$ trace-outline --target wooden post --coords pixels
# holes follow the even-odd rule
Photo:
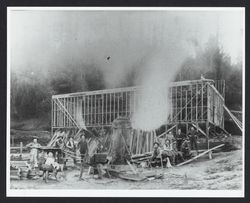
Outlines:
[[[207,120],[206,125],[206,129],[207,141],[207,145],[208,151],[210,149],[209,142],[209,123]],[[210,157],[209,156],[209,158],[210,158]]]
[[[203,93],[204,95],[203,88],[203,84],[202,82],[202,86],[201,89],[202,87],[201,92],[202,92],[201,95],[202,99],[201,97],[201,105],[202,103],[201,108],[201,120],[203,120],[203,101],[204,97]]]
[[[104,124],[104,95],[102,95],[101,99],[102,97],[102,106],[101,104],[102,111],[101,116],[102,114],[102,122],[101,122],[103,126]]]
[[[171,87],[171,99],[170,97],[171,101],[170,106],[170,111],[171,115],[170,113],[171,117],[170,122],[173,122],[173,91],[172,93],[173,89],[172,91],[173,87]]]
[[[90,125],[93,126],[94,121],[93,123],[94,118],[93,113],[94,113],[93,110],[94,105],[93,101],[93,97],[95,96],[91,95],[90,96],[90,108],[91,116],[91,120]]]
[[[133,153],[132,147],[133,143],[133,140],[134,130],[131,130],[130,138],[130,142],[129,149],[130,147],[130,152]]]
[[[176,112],[175,117],[176,121],[175,119],[176,123],[178,118],[176,117],[178,117],[177,112],[178,114],[177,101],[177,87],[175,87],[176,90],[175,93],[176,91],[175,100],[176,98],[175,105],[176,103],[175,108]]]
[[[20,142],[20,154],[22,157],[23,149],[23,142]]]
[[[109,107],[110,113],[109,120],[109,124],[113,123],[112,122],[112,93],[110,93],[110,94],[109,98],[110,96]]]
[[[51,105],[51,138],[53,134],[54,120],[54,108],[53,107],[54,103],[52,98]]]
[[[105,125],[109,124],[108,123],[107,119],[108,109],[107,111],[108,103],[108,94],[106,94],[105,99],[105,110],[106,108],[105,113]]]
[[[180,88],[180,110],[181,108],[180,117],[180,121],[184,120],[183,119],[182,115],[183,117],[182,113],[183,108],[182,104],[183,106],[182,101],[183,98],[181,97],[183,96],[182,93],[182,85]]]
[[[98,111],[97,107],[98,108],[97,104],[98,106],[97,101],[97,97],[98,96],[94,95],[94,124],[95,126],[98,122],[97,119],[98,121],[97,114],[97,109]]]
[[[128,92],[125,92],[125,106],[126,104],[125,109],[125,116],[128,116]]]
[[[137,139],[136,150],[136,154],[140,153],[139,152],[139,130],[137,130]]]
[[[114,105],[113,112],[114,110],[113,115],[113,119],[112,122],[115,118],[116,120],[116,114],[115,116],[116,108],[116,93],[113,93],[113,107]]]
[[[191,116],[191,122],[193,119],[193,100],[192,102],[193,98],[193,87],[191,83],[191,98],[190,96],[191,102],[190,100],[191,104],[191,112],[190,110]],[[194,93],[197,94],[197,92]]]
[[[12,136],[12,145],[14,148],[14,136]]]
[[[196,123],[198,119],[198,95],[199,97],[198,90],[198,84],[196,84]]]
[[[117,106],[117,117],[121,116],[120,115],[120,107],[119,109],[120,101],[120,94],[122,93],[118,93],[118,97]]]
[[[88,102],[89,97],[87,96],[84,97],[84,102],[86,106],[85,110],[86,108],[85,113],[86,117],[85,124],[88,125],[89,123],[89,107],[88,109],[89,101]]]
[[[186,104],[185,106],[185,115],[186,113],[185,117],[186,123],[188,119],[187,114],[187,106]],[[185,91],[186,93],[186,103],[187,105],[187,91]]]

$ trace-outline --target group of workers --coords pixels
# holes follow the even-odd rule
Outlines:
[[[72,137],[70,137],[64,144],[63,137],[59,136],[56,141],[54,146],[52,147],[56,147],[62,149],[63,153],[63,154],[68,153],[70,152],[70,156],[74,159],[74,165],[76,162],[76,151],[79,150],[81,162],[80,172],[80,176],[79,179],[83,178],[82,177],[84,166],[86,162],[86,158],[88,154],[88,145],[84,134],[81,134],[80,139],[80,140],[76,145]],[[42,146],[38,143],[37,139],[35,137],[32,142],[26,145],[30,150],[30,163],[33,168],[38,166],[38,155],[39,150]],[[57,163],[56,165],[56,163],[55,158],[52,152],[48,152],[45,157],[45,160],[43,164],[44,167],[49,169],[53,167],[54,168],[59,168]]]
[[[185,135],[179,128],[175,136],[170,132],[168,133],[166,137],[163,144],[158,143],[160,142],[156,142],[154,143],[154,147],[153,154],[151,160],[153,162],[157,160],[168,159],[169,159],[170,163],[170,165],[174,165],[178,162],[184,161],[186,159],[190,158],[191,154],[191,150],[195,150],[198,155],[198,148],[197,144],[198,134],[192,126],[189,131]]]
[[[180,161],[184,161],[186,159],[190,158],[190,151],[195,149],[198,155],[198,148],[197,144],[198,134],[192,126],[189,131],[185,135],[179,128],[175,136],[170,132],[166,137],[163,144],[156,142],[154,143],[153,154],[151,160],[152,162],[158,159],[166,159],[170,162],[170,166],[176,164]],[[76,164],[77,150],[79,150],[81,162],[80,173],[79,179],[81,180],[83,175],[84,167],[86,164],[89,151],[87,142],[84,134],[81,134],[79,143],[75,143],[72,136],[66,139],[62,136],[58,136],[53,146],[56,148],[60,148],[64,159],[66,154],[73,158],[75,164]],[[26,146],[30,148],[30,161],[33,167],[38,167],[38,153],[41,146],[36,139],[32,139],[34,140]],[[55,162],[54,155],[50,152],[47,153],[46,159],[44,163],[48,167],[60,168]]]

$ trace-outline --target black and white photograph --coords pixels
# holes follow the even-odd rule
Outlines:
[[[69,7],[7,7],[7,143],[6,184],[7,196],[97,197],[244,197],[244,189],[245,111],[245,9],[240,7]]]

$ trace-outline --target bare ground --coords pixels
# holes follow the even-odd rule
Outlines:
[[[88,176],[86,170],[84,176],[84,180],[80,181],[78,180],[79,170],[75,169],[65,171],[66,179],[59,177],[59,181],[51,180],[47,183],[46,183],[40,178],[36,180],[11,180],[10,185],[11,189],[166,189],[191,189],[222,190],[239,190],[242,186],[242,150],[235,150],[237,151],[214,153],[212,161],[206,156],[189,164],[178,167],[176,167],[165,169],[157,168],[157,173],[163,173],[164,175],[163,179],[158,179],[139,182],[128,181],[117,178],[111,178],[95,179],[92,175]]]

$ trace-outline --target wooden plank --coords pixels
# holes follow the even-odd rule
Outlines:
[[[137,171],[135,169],[127,159],[126,161],[127,163],[134,174],[137,174]]]
[[[197,123],[198,119],[198,98],[199,94],[197,94],[198,92],[198,84],[196,84],[196,114],[195,119]]]
[[[182,102],[183,97],[182,96],[182,86],[180,86],[180,104],[181,112],[180,117],[181,119],[179,120],[183,120],[182,113],[183,109]]]
[[[154,136],[153,131],[151,131],[151,149],[149,150],[153,150]]]
[[[85,122],[86,126],[87,126],[89,122],[88,121],[88,102],[87,104],[88,100],[88,97],[87,96],[83,96],[84,100],[83,99],[85,108],[85,114],[84,112],[85,116]]]
[[[67,114],[67,115],[76,126],[76,127],[80,128],[79,127],[77,123],[72,117],[71,115],[66,109],[63,105],[64,104],[60,104],[62,103],[57,99],[56,99],[59,105],[57,106],[60,107],[64,110],[63,112]]]
[[[133,102],[134,100],[133,105],[133,114],[135,114],[136,108],[136,98],[137,100],[136,96],[136,92],[134,90],[134,93]]]
[[[191,84],[191,98],[190,96],[191,102],[190,101],[191,106],[191,122],[193,119],[193,87]],[[194,94],[197,95],[197,92]]]
[[[186,116],[185,114],[185,120],[187,121],[188,120],[187,115],[187,105],[185,105],[185,112]],[[185,91],[186,96],[185,94],[185,100],[187,104],[187,91]]]
[[[116,120],[116,114],[115,116],[116,112],[116,108],[115,110],[116,104],[116,96],[114,92],[113,94],[113,108],[114,106],[113,111],[114,111],[113,114],[113,118],[112,122],[115,118]]]
[[[159,135],[158,138],[162,137],[163,136],[172,130],[177,126],[175,125],[170,128],[165,132]]]
[[[129,146],[131,153],[133,153],[132,149],[133,139],[134,131],[132,129],[130,137],[130,142]]]
[[[204,152],[192,158],[177,165],[175,166],[181,166],[185,164],[189,163],[198,158],[208,153],[213,150],[217,149],[224,146],[226,144],[222,144],[220,145],[219,145],[208,150],[207,150]]]
[[[20,142],[20,153],[22,156],[23,150],[23,142]]]
[[[124,104],[123,112],[124,110],[124,114],[123,115],[127,117],[129,116],[129,109],[127,107],[129,106],[127,105],[128,99],[128,92],[125,92],[124,95],[125,96],[123,106]]]
[[[204,109],[203,104],[204,99],[203,101],[204,97],[203,93],[204,95],[203,86],[204,86],[203,83],[200,85],[202,85],[201,89],[202,87],[201,92],[201,98],[202,96],[201,101],[201,120],[205,120],[203,118],[203,107]]]
[[[104,125],[104,95],[102,95],[102,106],[101,104],[102,110],[101,114],[102,116],[102,125]]]
[[[171,95],[170,109],[170,117],[171,123],[173,120],[173,89],[172,91],[173,87],[170,87]]]
[[[178,92],[177,91],[177,87],[175,87],[176,91],[176,96],[175,94],[176,98],[176,115],[175,116],[176,120],[175,120],[177,123],[178,119],[178,114],[177,116],[178,108],[178,103],[177,99],[179,98],[177,98]]]
[[[92,124],[97,124],[97,101],[96,96],[98,95],[94,95],[93,97],[94,103],[94,123]]]
[[[53,94],[52,98],[72,97],[74,96],[89,95],[101,94],[108,93],[119,92],[132,91],[136,90],[136,91],[142,87],[138,86],[134,86],[132,87],[119,88],[111,89],[99,90],[83,92],[78,92],[66,94],[54,95]],[[208,82],[212,83],[214,81],[209,79],[204,79],[202,80],[188,80],[184,81],[172,82],[170,83],[169,87],[175,87],[188,85],[200,83],[204,82]]]
[[[146,152],[150,151],[149,150],[149,136],[147,131],[146,133]]]
[[[63,115],[63,126],[66,127],[66,117],[67,116]],[[64,98],[63,101],[63,105],[66,106],[66,98]]]
[[[109,122],[109,124],[111,124],[112,118],[112,93],[110,93],[110,99],[109,103],[110,103],[109,107],[110,111]]]
[[[95,103],[94,105],[95,101],[95,98],[94,100],[95,95],[92,95],[91,98],[91,104],[90,109],[91,107],[91,113],[92,117],[91,124],[93,125],[97,124],[95,122]]]
[[[54,104],[53,99],[51,101],[51,137],[53,134],[54,120],[54,106],[53,108]]]
[[[139,134],[139,130],[137,130],[137,141],[136,150],[136,154],[139,154],[139,139],[140,135]]]
[[[205,136],[207,137],[207,135],[198,125],[198,123],[195,125],[193,122],[192,125]]]

